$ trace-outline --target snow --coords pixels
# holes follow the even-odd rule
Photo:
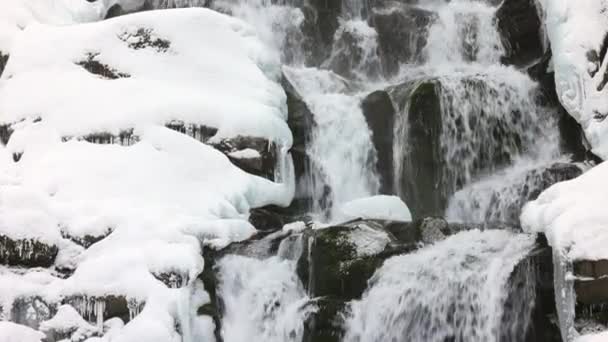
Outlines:
[[[291,147],[291,134],[285,121],[287,113],[284,93],[277,82],[280,70],[276,56],[266,50],[250,27],[240,21],[209,10],[193,8],[140,13],[95,23],[57,27],[38,24],[28,26],[14,44],[8,64],[4,72],[0,98],[1,123],[13,123],[38,118],[42,120],[40,126],[54,128],[48,134],[49,139],[53,136],[67,137],[106,132],[115,134],[147,124],[164,124],[176,119],[187,123],[202,124],[219,129],[215,139],[232,137],[238,135],[263,137]],[[96,62],[106,65],[117,74],[124,74],[130,77],[111,80],[90,73],[78,64],[87,60],[91,55]],[[169,43],[168,49],[152,46],[135,49],[133,38],[141,40],[144,33],[149,34],[152,41]],[[11,152],[20,152],[28,140],[20,136],[9,144]],[[238,102],[233,99],[236,93],[239,97]],[[24,126],[31,127],[29,120]]]
[[[45,336],[41,333],[25,326],[20,325],[9,322],[0,322],[0,342],[41,342]]]
[[[608,332],[602,332],[604,333],[586,335],[582,336],[575,340],[575,342],[603,342],[608,341]]]
[[[604,162],[576,179],[556,184],[541,194],[537,200],[530,202],[524,207],[521,217],[522,227],[528,231],[545,233],[551,246],[568,252],[568,256],[572,260],[580,259],[591,260],[608,259],[608,213],[602,204],[608,202],[608,193],[606,189],[608,185],[608,162]]]
[[[39,296],[51,304],[73,296],[84,301],[75,307],[79,314],[92,313],[99,329],[104,322],[99,315],[106,295],[121,296],[144,307],[130,310],[134,318],[124,326],[115,322],[100,341],[183,341],[174,326],[180,325],[184,342],[195,336],[213,336],[213,324],[209,320],[193,318],[202,298],[196,279],[204,267],[202,248],[219,248],[251,237],[256,230],[248,221],[249,209],[269,205],[289,205],[294,193],[293,164],[287,152],[293,139],[285,121],[287,117],[285,95],[277,81],[280,74],[279,60],[263,46],[253,30],[241,21],[206,9],[182,9],[139,13],[95,23],[75,24],[70,20],[50,22],[59,26],[30,22],[11,44],[11,57],[0,81],[0,123],[10,123],[15,132],[6,146],[0,146],[0,233],[13,238],[31,238],[59,246],[55,268],[75,270],[66,280],[51,269],[23,270],[0,268],[0,305],[7,310],[17,297]],[[172,120],[217,128],[216,140],[242,135],[266,138],[280,145],[277,183],[251,175],[235,167],[224,154],[193,138],[165,127]],[[138,142],[129,146],[92,144],[77,137],[106,132],[116,134],[131,129]],[[130,75],[126,78],[105,79],[76,65],[90,54],[116,72]],[[170,289],[154,276],[164,273],[177,273],[188,282],[180,289]],[[47,324],[52,326],[74,321],[74,312],[67,308]],[[86,249],[73,242],[86,237],[105,237]],[[129,46],[147,41],[142,32],[161,45],[135,49]],[[24,153],[18,162],[13,162],[12,153]]]
[[[236,159],[252,159],[261,158],[261,157],[260,153],[256,150],[254,149],[248,148],[246,149],[237,151],[229,153],[229,156]]]
[[[556,88],[561,102],[569,113],[582,125],[595,154],[605,159],[608,157],[608,121],[598,118],[598,116],[608,115],[608,86],[600,92],[599,87],[601,81],[608,66],[608,58],[598,62],[591,63],[587,57],[588,52],[594,51],[599,55],[604,37],[608,32],[608,5],[605,1],[593,0],[576,1],[564,0],[538,0],[543,9],[547,35],[551,45],[556,81]]]
[[[74,308],[68,305],[63,305],[58,308],[57,314],[50,320],[42,322],[39,329],[44,332],[49,331],[69,333],[73,333],[77,336],[82,337],[87,337],[93,335],[97,330],[96,328],[84,320]]]
[[[378,195],[376,196],[368,197],[355,200],[345,203],[339,210],[339,215],[346,219],[362,218],[367,219],[392,220],[397,221],[411,221],[412,217],[409,209],[405,203],[397,196]]]

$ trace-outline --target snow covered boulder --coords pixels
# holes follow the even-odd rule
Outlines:
[[[99,329],[85,321],[75,309],[68,305],[63,305],[58,308],[56,315],[42,323],[39,328],[46,336],[46,340],[50,342],[60,341],[65,339],[76,342],[80,342],[85,340],[100,333]]]
[[[10,321],[36,329],[38,329],[41,323],[51,318],[55,313],[57,309],[55,303],[48,303],[42,298],[38,296],[24,296],[18,298],[12,303],[12,307],[10,311]]]
[[[555,72],[555,84],[559,99],[565,108],[582,126],[595,154],[604,159],[608,158],[608,119],[608,87],[608,57],[606,53],[608,45],[608,12],[606,1],[594,1],[574,2],[566,0],[541,0],[547,34],[553,55],[553,64]]]

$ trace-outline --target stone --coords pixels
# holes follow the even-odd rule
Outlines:
[[[390,234],[385,231],[381,223],[369,220],[357,220],[332,227],[314,230],[309,237],[310,241],[308,245],[310,249],[305,251],[302,255],[309,255],[308,265],[298,265],[298,273],[311,297],[328,296],[344,300],[351,300],[360,298],[367,286],[367,281],[388,257],[413,250],[416,246],[409,244],[401,244]],[[361,250],[357,245],[357,241],[366,241],[366,250]],[[374,247],[369,249],[368,241],[374,241]]]
[[[277,159],[278,147],[264,138],[256,137],[237,136],[232,138],[224,139],[218,142],[206,142],[216,149],[225,154],[232,163],[246,172],[275,181],[274,176]],[[259,153],[259,162],[253,162],[231,156],[231,153],[244,150],[246,149],[253,149]]]
[[[503,1],[496,14],[498,30],[501,35],[504,44],[506,48],[506,55],[503,59],[503,63],[519,66],[526,66],[543,57],[543,41],[541,29],[542,27],[541,20],[538,15],[538,11],[534,0],[512,0],[510,1]]]
[[[183,273],[178,271],[165,271],[163,272],[152,272],[153,276],[164,284],[169,288],[175,289],[182,288],[188,285],[189,280],[189,276],[187,273]]]
[[[31,297],[19,297],[13,302],[10,314],[10,321],[19,324],[24,325],[36,330],[38,329],[41,323],[52,318],[55,314],[57,310],[56,305],[48,303],[39,296],[35,296]]]
[[[9,56],[8,54],[3,54],[1,50],[0,53],[0,76],[2,76],[4,70],[8,62]]]
[[[446,234],[442,233],[448,229],[448,222],[441,218],[437,218],[429,217],[422,220],[420,224],[421,240],[423,243],[428,244],[434,243],[446,239]]]
[[[48,267],[52,266],[58,253],[58,247],[55,245],[32,239],[13,239],[5,235],[0,235],[0,264],[11,266],[23,266],[31,268],[36,267]]]
[[[407,203],[414,219],[426,216],[442,215],[447,202],[447,197],[442,189],[437,189],[443,182],[444,168],[441,164],[442,160],[439,141],[442,128],[442,114],[439,96],[440,87],[435,81],[428,81],[420,84],[414,83],[407,83],[399,87],[392,89],[391,94],[398,104],[402,116],[405,110],[409,115],[401,119],[409,121],[404,126],[408,127],[408,132],[401,133],[408,137],[407,145],[412,147],[407,151],[402,151],[403,161],[395,161],[404,164],[402,175],[395,175],[396,179],[400,179],[400,183],[396,184],[400,197]]]
[[[10,124],[0,124],[0,143],[4,145],[6,145],[8,142],[13,132],[13,130]]]
[[[98,235],[87,234],[83,236],[75,236],[64,230],[61,231],[62,236],[87,249],[96,243],[106,238],[113,232],[114,228],[108,228],[106,231]]]
[[[344,334],[343,313],[347,306],[347,302],[331,297],[322,297],[314,300],[308,305],[314,305],[318,308],[316,312],[312,313],[304,323],[304,331],[303,342],[341,342]]]
[[[98,60],[99,53],[87,53],[84,59],[75,63],[82,67],[87,71],[92,74],[97,75],[104,79],[111,80],[115,80],[121,78],[128,78],[131,76],[125,73],[120,72],[107,65],[103,63]]]
[[[393,158],[393,145],[394,125],[396,112],[392,101],[387,91],[376,91],[370,94],[361,103],[362,110],[372,134],[372,140],[377,153],[377,160],[376,167],[381,179],[380,194],[393,194],[394,189],[393,184],[394,175]]]
[[[383,74],[386,78],[396,74],[399,70],[400,63],[414,63],[421,62],[423,58],[423,49],[426,45],[426,41],[429,28],[436,19],[436,15],[432,12],[413,6],[394,1],[378,2],[378,5],[371,12],[368,19],[369,24],[375,29],[378,35],[378,52],[382,65]]]

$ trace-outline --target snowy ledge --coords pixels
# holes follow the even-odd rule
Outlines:
[[[34,241],[54,247],[49,269],[20,270],[0,267],[0,316],[7,317],[14,301],[36,297],[48,304],[52,314],[60,304],[71,304],[99,330],[111,316],[129,323],[111,325],[112,341],[156,341],[203,340],[214,331],[210,319],[197,316],[195,311],[209,299],[197,278],[203,269],[202,248],[224,246],[231,242],[246,239],[256,232],[248,221],[249,209],[269,205],[289,205],[294,192],[293,165],[287,150],[293,140],[286,122],[285,95],[277,81],[281,71],[277,58],[269,54],[252,29],[241,21],[206,9],[150,11],[96,23],[58,26],[30,23],[11,43],[11,55],[0,81],[0,124],[13,131],[5,146],[0,142],[0,235],[15,241]],[[261,137],[281,148],[277,168],[279,177],[274,182],[245,173],[230,162],[227,156],[189,135],[165,126],[174,120],[216,128],[211,143],[238,136]],[[99,133],[119,135],[127,129],[138,139],[131,144],[99,144],[64,137],[84,137]],[[20,153],[19,162],[14,161],[14,153]],[[121,313],[113,313],[118,305]]]
[[[605,1],[597,0],[578,1],[564,0],[537,0],[543,8],[547,36],[550,42],[555,73],[556,88],[560,101],[566,109],[582,126],[594,153],[604,159],[608,159],[608,90],[608,56],[606,52],[608,48],[608,5]]]

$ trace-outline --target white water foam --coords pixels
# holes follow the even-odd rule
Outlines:
[[[350,315],[347,319],[345,341],[360,342],[406,341],[413,342],[442,342],[446,339],[457,342],[489,342],[498,341],[505,304],[508,294],[507,284],[511,274],[517,264],[524,258],[534,245],[534,236],[499,230],[481,231],[475,230],[461,233],[411,254],[394,257],[386,261],[370,281],[370,286],[361,300],[352,303]],[[514,320],[530,320],[520,315]]]

